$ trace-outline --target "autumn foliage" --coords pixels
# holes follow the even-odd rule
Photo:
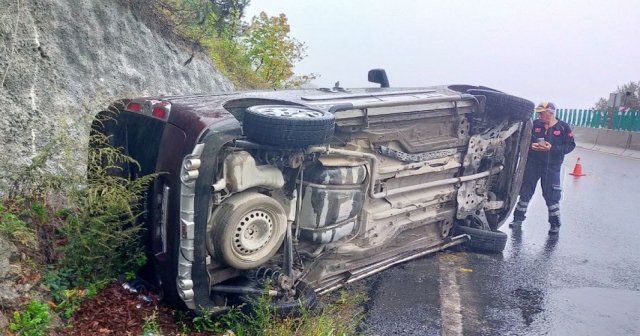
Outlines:
[[[290,36],[289,37],[290,29],[285,13],[275,17],[269,17],[265,12],[261,12],[259,16],[254,16],[246,32],[244,40],[247,50],[247,55],[251,61],[252,68],[260,78],[264,80],[269,86],[297,86],[299,80],[289,80],[294,77],[293,68],[294,64],[304,58],[306,49],[305,44]]]
[[[244,10],[249,4],[249,0],[158,0],[154,6],[154,10],[161,15],[166,23],[174,33],[184,38],[197,43],[205,48],[211,58],[222,71],[239,87],[248,89],[297,87],[316,78],[316,74],[295,75],[293,70],[296,63],[305,58],[306,45],[290,35],[291,29],[285,14],[269,17],[264,11],[247,22],[243,20]]]

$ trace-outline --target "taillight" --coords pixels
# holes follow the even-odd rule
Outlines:
[[[132,112],[137,112],[141,114],[146,116],[153,117],[167,121],[171,108],[171,103],[166,101],[146,99],[136,99],[136,100],[129,102],[126,107],[126,110]]]
[[[152,111],[152,115],[161,119],[165,119],[166,117],[166,111],[164,107],[154,107]]]
[[[136,112],[140,112],[142,108],[141,104],[136,102],[130,102],[127,106],[127,110],[128,110]]]

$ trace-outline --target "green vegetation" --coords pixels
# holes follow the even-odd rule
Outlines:
[[[72,315],[79,307],[84,301],[90,299],[96,295],[98,291],[104,288],[109,281],[105,279],[106,280],[101,280],[91,284],[85,289],[75,288],[63,291],[62,298],[56,308],[56,310],[62,313],[65,318],[70,318]]]
[[[150,334],[157,335],[161,335],[161,332],[160,327],[157,320],[157,311],[154,311],[152,315],[147,317],[143,318],[144,322],[143,329],[144,335]]]
[[[258,16],[252,18],[249,24],[243,22],[244,10],[249,4],[249,0],[159,0],[149,6],[161,16],[174,33],[180,36],[203,46],[211,58],[226,76],[240,88],[273,88],[296,87],[316,78],[316,74],[294,76],[293,69],[294,65],[305,57],[305,44],[290,36],[290,27],[285,13],[272,17],[263,12]]]
[[[119,150],[108,145],[108,140],[103,135],[95,134],[91,138],[92,146],[88,156],[88,172],[87,187],[76,191],[73,194],[76,206],[74,214],[68,216],[59,230],[62,237],[67,238],[67,242],[59,248],[65,257],[60,259],[59,266],[73,271],[69,274],[75,279],[86,279],[87,283],[83,280],[76,280],[74,284],[84,286],[97,280],[112,278],[141,267],[146,261],[140,240],[142,228],[136,224],[136,218],[141,215],[143,210],[138,207],[150,183],[156,175],[140,177],[132,181],[127,176],[123,177],[107,173],[111,170],[121,170],[121,164],[138,164],[134,160],[122,154]]]
[[[19,243],[30,248],[36,248],[37,241],[36,240],[35,231],[31,228],[21,219],[10,210],[1,204],[0,205],[0,233],[8,237],[12,241]],[[23,200],[16,200],[16,203],[20,204]],[[16,206],[14,203],[12,206]]]
[[[108,281],[124,274],[134,274],[146,261],[143,248],[142,229],[136,220],[144,211],[139,206],[150,183],[157,175],[138,177],[133,179],[113,173],[121,170],[126,165],[138,165],[135,161],[122,153],[120,149],[109,145],[109,139],[98,133],[90,137],[88,151],[86,142],[70,140],[62,131],[50,144],[33,159],[30,165],[8,174],[10,183],[8,194],[0,203],[0,233],[9,238],[32,262],[33,268],[40,268],[42,283],[50,289],[56,309],[68,318],[82,302],[96,294]],[[30,306],[20,319],[25,326],[35,315],[29,311],[36,308]],[[54,160],[61,163],[63,169],[53,174],[48,168],[48,163]],[[86,153],[87,168],[80,166],[74,153]],[[103,121],[97,119],[98,126]]]
[[[301,60],[306,56],[304,53],[306,49],[303,43],[289,36],[290,28],[285,14],[281,14],[276,17],[268,17],[266,13],[262,12],[259,16],[253,18],[246,32],[245,46],[247,49],[247,56],[251,62],[251,66],[257,76],[270,86],[275,87],[281,86],[288,87],[298,86],[316,77],[315,75],[305,75],[297,77],[293,77],[293,64]]]
[[[354,335],[358,333],[357,327],[364,316],[360,309],[366,298],[365,293],[355,294],[349,294],[345,291],[339,292],[339,298],[320,311],[314,311],[302,308],[296,315],[279,316],[269,304],[269,300],[266,295],[259,298],[253,303],[254,313],[249,315],[245,314],[238,308],[234,308],[225,314],[216,319],[210,318],[206,312],[183,324],[185,332],[189,330],[222,334],[232,331],[236,336],[255,336],[259,335],[272,336],[314,336],[337,335]]]
[[[49,326],[50,317],[48,307],[47,305],[36,301],[31,301],[24,312],[15,312],[13,316],[13,321],[10,325],[10,330],[16,332],[20,335],[27,336],[44,336]]]

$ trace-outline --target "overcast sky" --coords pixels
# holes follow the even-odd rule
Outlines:
[[[271,16],[286,13],[291,27],[291,35],[307,45],[307,57],[295,67],[296,74],[317,73],[322,76],[314,82],[321,86],[332,86],[337,80],[343,87],[364,87],[377,85],[367,82],[367,70],[374,68],[385,68],[392,86],[422,86],[459,83],[488,86],[538,102],[547,100],[555,102],[559,108],[591,108],[599,97],[605,97],[623,83],[640,80],[640,0],[555,0],[419,0],[252,0],[247,12],[247,19],[263,11]]]

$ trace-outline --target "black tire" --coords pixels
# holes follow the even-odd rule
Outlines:
[[[535,108],[535,104],[528,100],[496,91],[477,89],[471,89],[466,92],[472,95],[486,96],[485,110],[488,115],[500,117],[508,116],[520,120],[525,121],[530,119]]]
[[[465,234],[469,235],[471,239],[464,245],[470,250],[479,252],[500,253],[505,249],[507,240],[507,235],[500,231],[488,231],[454,224],[454,235],[458,235]]]
[[[270,197],[254,192],[243,192],[230,197],[217,207],[209,220],[207,246],[217,259],[234,268],[244,270],[251,269],[262,265],[270,259],[275,254],[282,244],[285,234],[287,222],[285,211],[279,203]]]
[[[243,122],[243,132],[251,140],[262,144],[286,147],[296,147],[300,148],[325,143],[333,136],[335,125],[335,116],[329,112],[300,106],[270,105],[261,105],[248,108],[245,112]]]

